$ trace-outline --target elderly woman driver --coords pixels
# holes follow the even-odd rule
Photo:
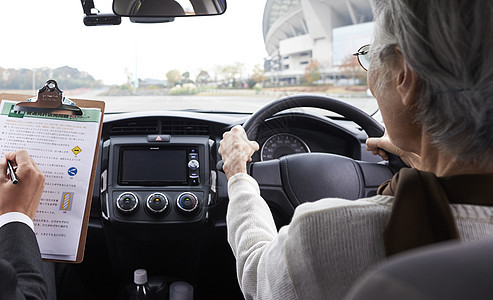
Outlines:
[[[381,187],[377,196],[353,201],[338,199],[326,199],[301,205],[297,208],[290,224],[277,232],[270,211],[260,195],[257,182],[246,174],[246,163],[259,146],[256,142],[248,141],[242,128],[237,126],[225,134],[219,150],[224,162],[224,171],[229,179],[228,190],[230,200],[227,217],[228,239],[237,261],[237,270],[240,286],[246,298],[277,299],[331,299],[344,297],[349,288],[364,272],[387,256],[419,246],[455,238],[467,241],[484,238],[493,234],[493,155],[493,30],[493,3],[488,0],[376,0],[374,44],[370,47],[371,62],[368,72],[368,83],[379,104],[389,137],[367,140],[368,149],[380,154],[382,149],[398,154],[413,168],[404,168],[390,181]]]

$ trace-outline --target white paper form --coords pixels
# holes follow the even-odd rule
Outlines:
[[[72,116],[32,113],[28,112],[17,113],[12,110],[16,102],[3,100],[0,107],[0,157],[4,157],[5,152],[9,152],[25,149],[30,155],[45,175],[45,186],[37,212],[34,219],[34,226],[37,239],[43,258],[76,261],[77,252],[82,226],[98,134],[101,110],[93,108],[82,108],[83,116]]]

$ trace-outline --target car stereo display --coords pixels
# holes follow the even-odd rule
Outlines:
[[[189,149],[165,147],[122,147],[120,151],[119,171],[118,178],[118,184],[123,185],[187,185],[189,180],[188,171],[188,155]]]

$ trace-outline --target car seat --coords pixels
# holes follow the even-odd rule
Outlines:
[[[395,256],[366,275],[349,293],[346,299],[350,300],[373,299],[389,300],[394,299],[483,299],[493,299],[493,239],[463,244],[457,242],[448,242],[409,251]]]

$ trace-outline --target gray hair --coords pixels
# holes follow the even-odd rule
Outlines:
[[[397,45],[401,51],[405,60],[419,79],[419,98],[416,104],[417,119],[438,149],[450,154],[459,161],[480,166],[484,166],[492,163],[493,153],[493,1],[489,0],[376,0],[375,7],[376,32],[380,42],[376,47],[375,52],[384,64],[388,64],[395,56]]]

